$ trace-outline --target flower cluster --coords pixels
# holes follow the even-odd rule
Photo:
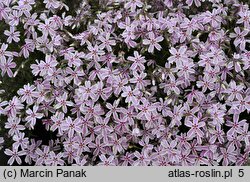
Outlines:
[[[23,67],[28,67],[32,80],[26,82],[6,101],[0,100],[0,112],[5,132],[0,138],[0,143],[8,160],[8,164],[51,165],[106,165],[143,166],[154,165],[158,166],[173,165],[246,165],[250,151],[250,130],[249,126],[250,96],[250,8],[243,0],[83,0],[74,2],[53,0],[0,0],[0,29],[4,38],[0,40],[0,71],[2,80],[18,78]]]

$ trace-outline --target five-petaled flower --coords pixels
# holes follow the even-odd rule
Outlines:
[[[194,138],[192,137],[197,137],[197,138],[199,142],[200,143],[201,143],[201,139],[204,135],[204,131],[203,133],[202,129],[205,125],[205,122],[199,120],[201,119],[194,116],[192,119],[192,122],[189,120],[185,122],[185,125],[191,128],[187,133],[187,137]]]
[[[145,39],[143,39],[143,44],[145,45],[149,45],[148,52],[153,53],[155,48],[159,51],[162,49],[161,45],[158,43],[161,42],[165,39],[161,36],[157,36],[152,32],[150,32],[148,36],[148,40],[147,38]]]

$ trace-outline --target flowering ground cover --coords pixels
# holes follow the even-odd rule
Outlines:
[[[109,165],[122,166],[211,165],[247,165],[250,149],[250,13],[249,0],[74,0],[0,0],[0,165]]]

